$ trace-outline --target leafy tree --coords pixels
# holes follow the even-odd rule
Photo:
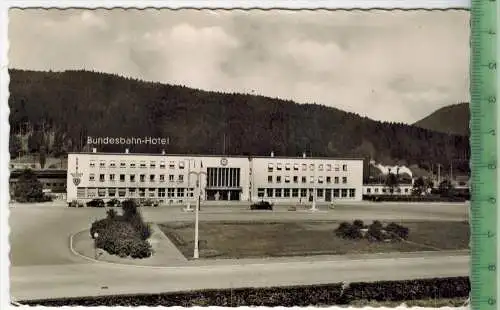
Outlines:
[[[18,136],[10,134],[9,145],[9,151],[11,159],[17,158],[21,154],[22,150],[22,142],[20,138]]]
[[[413,193],[416,195],[421,195],[425,190],[425,181],[423,177],[417,177],[419,178],[415,179],[413,186]]]
[[[399,181],[397,175],[393,173],[389,173],[386,178],[386,180],[385,185],[390,188],[392,194],[395,191],[393,190],[399,186]]]
[[[29,169],[27,169],[22,172],[17,181],[14,191],[14,197],[17,201],[22,202],[27,202],[42,201],[44,196],[43,191],[43,186],[41,182],[37,178],[33,171]]]

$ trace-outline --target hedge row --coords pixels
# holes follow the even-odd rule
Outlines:
[[[461,196],[453,196],[449,197],[443,196],[415,196],[393,195],[363,195],[363,200],[373,201],[380,202],[465,202],[467,197]]]
[[[41,300],[22,302],[21,303],[32,306],[38,305],[43,306],[160,306],[166,307],[175,306],[189,307],[194,306],[217,306],[221,307],[252,306],[262,306],[271,307],[275,306],[292,307],[344,305],[349,305],[359,300],[404,302],[411,300],[461,298],[468,297],[470,289],[469,277],[456,277],[398,281],[383,281],[368,283],[351,283],[345,287],[342,283],[324,285],[258,288],[254,288],[193,291],[189,292],[137,295],[122,295]]]

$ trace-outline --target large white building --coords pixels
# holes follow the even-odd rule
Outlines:
[[[239,201],[257,201],[264,200],[276,203],[285,202],[304,202],[311,199],[314,192],[318,202],[336,200],[361,201],[362,195],[363,159],[339,159],[303,157],[298,158],[269,156],[265,157],[191,155],[151,154],[119,153],[98,153],[95,149],[90,153],[68,153],[67,200],[87,201],[98,198],[105,200],[116,198],[121,200],[130,199],[153,199],[165,204],[184,203],[195,198],[199,187],[202,200]]]

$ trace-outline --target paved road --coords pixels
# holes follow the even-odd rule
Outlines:
[[[78,209],[59,207],[38,206],[10,208],[11,274],[11,293],[15,299],[31,299],[70,296],[119,293],[152,292],[205,288],[325,283],[347,280],[353,281],[443,276],[468,275],[468,256],[458,253],[427,254],[396,259],[388,257],[377,259],[341,259],[329,258],[324,260],[304,258],[270,262],[261,265],[256,261],[240,261],[239,266],[227,267],[219,263],[204,267],[189,267],[169,269],[149,269],[126,266],[112,266],[107,264],[93,263],[76,256],[69,250],[69,235],[86,228],[93,219],[105,216],[105,210],[86,208]],[[382,205],[365,203],[357,205],[340,205],[334,210],[311,213],[299,210],[294,212],[288,211],[286,207],[279,207],[276,212],[250,212],[241,207],[205,207],[200,214],[200,220],[276,220],[281,219],[294,220],[351,220],[355,218],[366,220],[382,219],[399,220],[464,220],[467,215],[465,205],[437,204],[422,205],[418,204],[392,204]],[[179,207],[167,208],[144,208],[143,213],[146,220],[162,221],[193,220],[193,213],[182,213]],[[100,288],[107,285],[107,289]]]

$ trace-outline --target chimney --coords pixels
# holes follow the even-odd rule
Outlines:
[[[127,154],[129,153],[129,149],[127,147],[125,150],[126,155]]]
[[[302,157],[305,158],[306,158],[306,154],[307,153],[303,152]]]
[[[272,151],[270,155],[272,157],[274,157],[274,152]]]
[[[96,148],[92,148],[92,153],[97,153],[97,149]]]

